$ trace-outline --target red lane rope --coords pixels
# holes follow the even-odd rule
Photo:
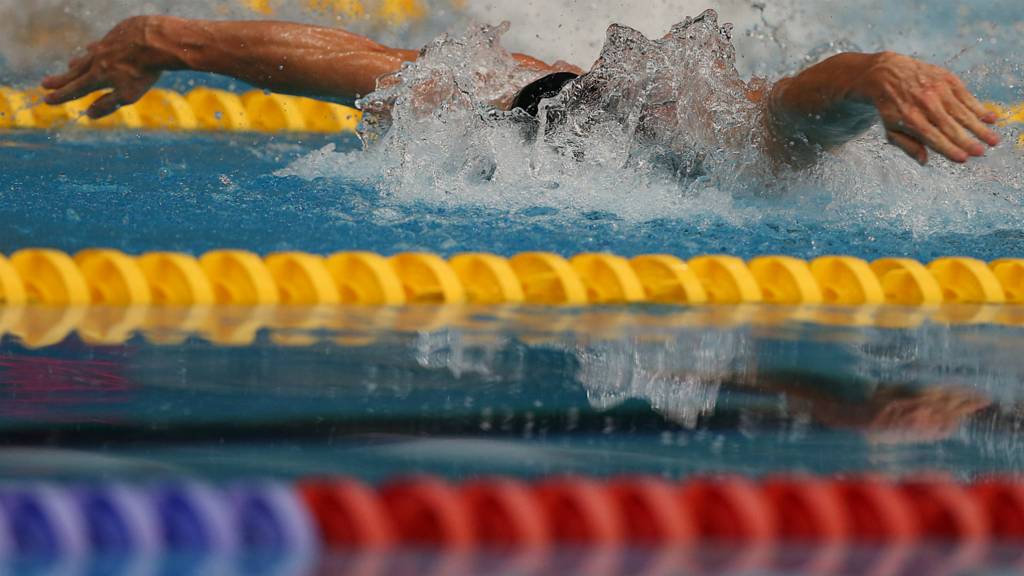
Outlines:
[[[508,478],[485,478],[454,486],[436,478],[420,477],[395,481],[375,490],[351,480],[304,482],[298,488],[328,547],[352,549],[376,549],[397,546],[451,549],[488,548],[515,550],[570,545],[609,547],[670,547],[706,543],[747,543],[779,542],[820,547],[827,544],[912,545],[923,541],[973,543],[995,540],[1024,541],[1024,484],[1008,479],[992,479],[968,486],[933,478],[894,482],[873,476],[827,479],[799,476],[770,478],[760,482],[736,476],[696,478],[675,484],[659,478],[637,476],[604,481],[580,477],[558,477],[530,483]]]
[[[678,502],[676,487],[664,480],[646,477],[619,478],[608,485],[609,495],[618,511],[627,540],[634,544],[653,546],[678,545],[695,541],[698,536],[698,527],[695,519],[690,511]]]
[[[977,483],[971,488],[975,502],[979,505],[987,521],[989,530],[993,533],[1009,539],[1024,540],[1024,484],[1014,482],[1008,479],[990,479]]]
[[[577,477],[547,479],[536,486],[534,492],[537,500],[546,515],[555,542],[577,545],[611,546],[625,543],[625,525],[615,503],[604,485],[598,481]]]
[[[683,484],[679,492],[682,506],[695,517],[699,534],[702,539],[724,541],[758,541],[774,539],[776,532],[776,517],[754,482],[741,477],[696,478]]]
[[[454,487],[436,478],[423,477],[396,481],[384,486],[378,493],[389,515],[395,532],[404,544],[425,548],[438,547],[457,550],[471,548],[477,541],[468,505]]]
[[[529,486],[517,480],[497,478],[473,481],[462,486],[461,494],[469,509],[478,542],[485,545],[506,549],[543,547],[552,541],[551,528],[544,510],[538,504]]]
[[[842,541],[848,539],[851,532],[850,522],[838,490],[827,481],[811,478],[772,478],[762,485],[762,494],[767,500],[776,521],[779,538],[789,541],[801,542]]]
[[[382,502],[371,488],[354,480],[312,481],[303,483],[298,486],[299,493],[317,523],[324,542],[328,547],[372,550],[389,548],[395,544],[396,540],[391,521]]]
[[[870,477],[836,480],[833,485],[840,495],[850,523],[852,540],[868,542],[903,542],[917,540],[920,534],[914,516],[914,512],[909,502],[896,486],[878,478]]]

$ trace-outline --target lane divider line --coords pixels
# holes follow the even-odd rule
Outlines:
[[[912,328],[923,323],[1024,325],[1024,259],[1000,259],[989,264],[972,258],[940,258],[927,265],[907,258],[882,258],[871,263],[849,256],[826,256],[809,262],[788,256],[761,256],[748,261],[725,255],[698,256],[686,261],[671,255],[642,255],[629,260],[613,254],[587,253],[567,259],[554,253],[530,252],[508,257],[484,253],[460,253],[446,260],[433,253],[402,253],[390,257],[368,252],[339,252],[326,257],[292,250],[263,256],[243,250],[213,250],[200,256],[160,251],[134,256],[113,249],[86,249],[73,256],[58,250],[31,247],[0,258],[0,332],[14,333],[32,348],[54,344],[76,329],[91,343],[117,345],[139,332],[158,342],[179,343],[194,333],[220,344],[248,345],[262,328],[292,331],[430,331],[471,322],[464,307],[500,305],[546,307],[571,313],[549,318],[504,314],[511,327],[546,334],[576,330],[613,337],[629,318],[602,311],[602,306],[629,304],[685,307],[687,311],[645,316],[642,306],[632,310],[644,323],[665,328],[711,324],[806,322],[829,325]],[[370,310],[355,324],[340,320],[340,310]],[[277,343],[312,344],[317,339],[294,334]],[[228,306],[232,312],[226,316],[210,306]],[[712,318],[687,317],[704,309]]]
[[[197,87],[184,94],[165,89],[151,89],[138,102],[121,108],[105,118],[93,121],[84,115],[88,107],[106,92],[98,91],[77,100],[53,107],[43,102],[44,93],[41,89],[20,90],[0,86],[0,129],[43,129],[80,128],[112,130],[215,131],[280,133],[284,132],[355,133],[362,116],[358,109],[329,102],[256,90],[242,94],[206,87]]]

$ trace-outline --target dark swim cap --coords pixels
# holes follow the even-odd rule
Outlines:
[[[566,84],[580,76],[570,72],[558,72],[543,77],[531,83],[522,89],[516,96],[509,110],[518,108],[523,110],[531,116],[537,117],[539,110],[539,105],[542,100],[556,96]]]

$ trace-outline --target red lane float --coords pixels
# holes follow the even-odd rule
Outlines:
[[[978,483],[971,488],[973,498],[980,507],[987,521],[990,532],[999,539],[1016,540],[1024,540],[1024,484],[1016,483],[1008,479],[990,479]]]
[[[988,539],[989,534],[987,522],[983,510],[973,498],[970,492],[959,485],[942,479],[923,479],[905,482],[901,488],[911,507],[924,536],[933,539],[951,541],[975,541]]]
[[[550,527],[545,514],[528,485],[512,479],[495,478],[470,482],[462,486],[460,494],[468,507],[477,539],[481,544],[503,549],[516,548],[534,548],[550,545],[552,537]]]
[[[698,527],[689,510],[678,505],[675,486],[661,479],[648,477],[630,477],[617,479],[609,484],[608,489],[609,495],[617,509],[628,541],[634,545],[656,546],[677,545],[694,541],[698,535]]]
[[[381,488],[379,493],[400,542],[405,545],[415,547],[437,547],[453,550],[470,549],[476,542],[470,512],[457,490],[441,480],[429,477],[420,477],[393,482]]]
[[[307,481],[298,486],[298,491],[315,519],[324,542],[329,548],[372,550],[389,548],[395,544],[395,535],[385,509],[374,490],[358,481],[350,480]]]
[[[545,480],[535,486],[535,493],[545,513],[556,542],[564,544],[598,546],[609,546],[620,545],[625,542],[625,532],[617,509],[604,485],[598,481],[580,477],[566,477]]]
[[[914,512],[904,495],[894,485],[875,477],[856,478],[839,480],[832,483],[844,506],[850,526],[851,540],[872,543],[881,543],[904,542],[918,539],[919,532],[914,517]]]
[[[776,534],[775,516],[753,481],[738,477],[696,478],[684,484],[679,491],[680,505],[696,519],[699,536],[703,539],[725,541],[761,541],[773,539]]]
[[[770,479],[762,485],[762,492],[776,520],[777,533],[780,539],[799,542],[839,541],[848,538],[850,531],[849,520],[838,492],[826,481],[810,478],[795,477]]]

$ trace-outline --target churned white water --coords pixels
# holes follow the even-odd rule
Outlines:
[[[715,218],[739,226],[767,218],[842,227],[854,225],[870,228],[877,223],[922,234],[1018,228],[1023,220],[1021,154],[1010,142],[964,167],[934,157],[930,166],[921,167],[885,143],[880,126],[838,150],[823,153],[816,166],[795,171],[773,164],[765,154],[762,105],[751,102],[745,94],[766,80],[742,75],[736,66],[735,29],[710,12],[687,19],[654,40],[625,25],[611,25],[598,58],[588,74],[542,105],[541,125],[534,135],[516,115],[497,112],[494,107],[534,78],[517,70],[503,44],[503,34],[516,26],[484,26],[443,36],[426,47],[423,58],[382,83],[380,90],[362,101],[370,120],[365,128],[366,151],[340,154],[327,148],[296,163],[280,173],[310,178],[328,177],[361,178],[379,183],[383,201],[404,205],[423,202],[447,206],[476,205],[504,211],[545,206],[571,215],[605,211],[630,222],[667,218]],[[814,60],[844,48],[835,42],[820,50]],[[1006,140],[1016,139],[1013,128],[1003,129]],[[776,36],[761,39],[778,47]]]

